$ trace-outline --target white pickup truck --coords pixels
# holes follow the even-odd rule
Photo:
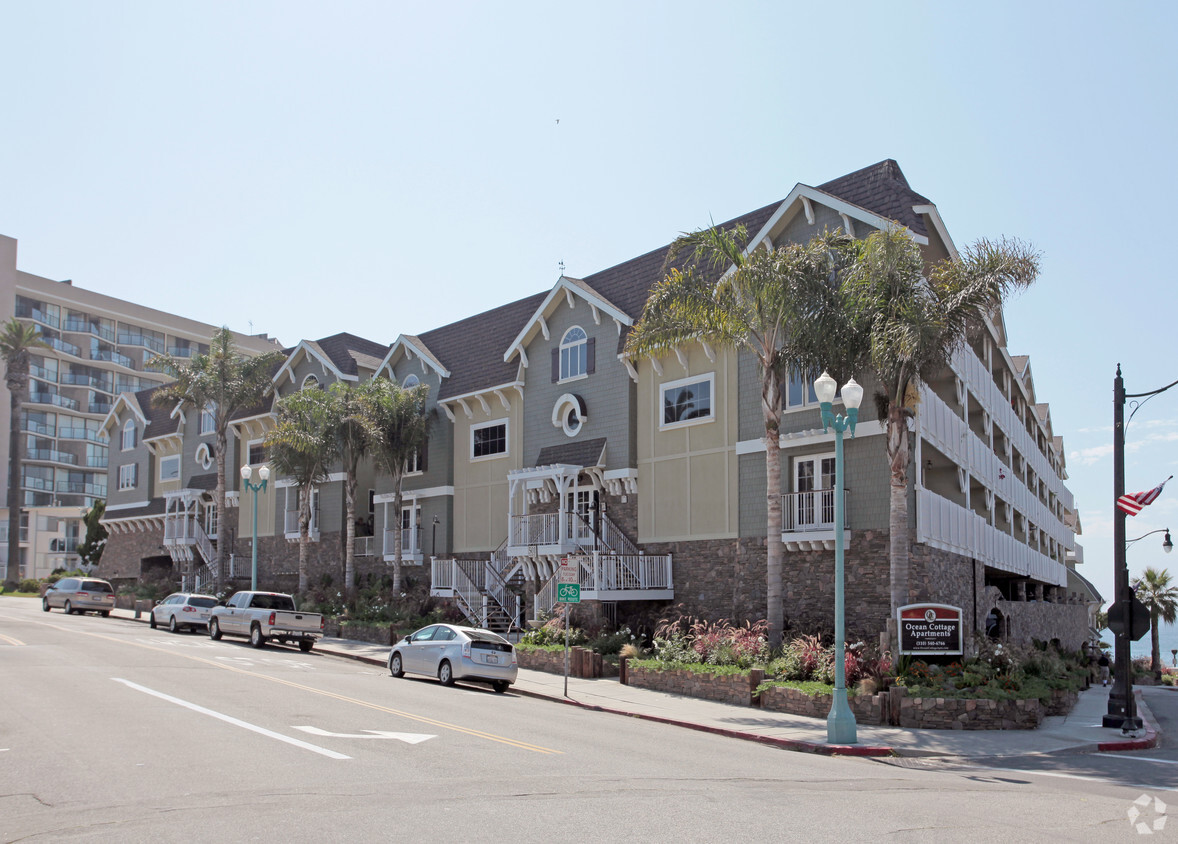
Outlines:
[[[324,620],[321,614],[297,611],[292,595],[280,593],[253,591],[241,591],[233,595],[225,604],[214,607],[208,621],[208,631],[211,639],[220,640],[223,635],[247,636],[253,647],[260,648],[272,640],[284,643],[297,642],[301,651],[308,652],[323,634]]]

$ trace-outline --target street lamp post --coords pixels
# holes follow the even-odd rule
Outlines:
[[[1136,394],[1126,394],[1119,363],[1114,381],[1114,420],[1113,433],[1114,487],[1113,494],[1114,510],[1114,593],[1122,621],[1121,632],[1116,633],[1114,652],[1116,672],[1106,712],[1102,719],[1102,726],[1108,728],[1120,727],[1125,734],[1135,733],[1144,728],[1141,719],[1137,716],[1135,699],[1132,691],[1131,632],[1134,594],[1130,584],[1126,559],[1127,542],[1125,536],[1126,514],[1116,503],[1125,493],[1124,467],[1125,429],[1138,409],[1149,399],[1178,385],[1178,380],[1157,390]],[[1142,399],[1134,402],[1134,409],[1127,421],[1124,416],[1126,399]]]
[[[836,449],[835,458],[834,522],[835,532],[835,686],[832,697],[832,705],[827,721],[828,743],[841,745],[857,743],[857,729],[854,715],[849,706],[845,684],[845,606],[844,583],[844,488],[843,432],[849,430],[853,438],[863,391],[853,378],[842,387],[842,400],[847,414],[835,416],[832,409],[837,383],[828,373],[823,372],[813,386],[820,405],[824,430],[834,428]]]
[[[253,492],[252,548],[251,591],[257,591],[257,546],[258,532],[257,527],[258,521],[257,517],[258,509],[258,493],[266,490],[270,471],[268,467],[264,465],[259,468],[258,475],[261,481],[256,484],[251,483],[252,469],[249,465],[245,465],[239,470],[245,489]]]

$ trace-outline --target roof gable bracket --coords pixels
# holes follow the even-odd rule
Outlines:
[[[591,311],[596,325],[600,325],[601,320],[600,317],[600,312],[598,308],[592,302],[590,305]]]
[[[689,371],[687,358],[681,347],[676,346],[674,351],[680,364],[684,370],[685,374]]]
[[[520,355],[522,367],[525,369],[527,369],[529,365],[529,361],[524,348],[522,344],[516,347]]]
[[[815,221],[815,218],[812,205],[810,200],[807,196],[804,195],[800,196],[806,219],[808,224],[814,225]]]
[[[844,212],[839,214],[843,222],[845,233],[850,237],[855,237],[853,223],[847,213]]]
[[[538,321],[541,327],[543,337],[545,341],[550,340],[550,332],[545,317],[542,314],[538,317]]]
[[[710,362],[714,363],[716,360],[715,352],[709,344],[705,341],[701,341],[701,345]]]
[[[638,373],[633,363],[625,354],[618,356],[619,360],[624,364],[630,377],[634,383],[637,383],[639,379]]]
[[[661,377],[664,373],[661,363],[658,358],[652,357],[650,359],[653,367],[657,375]]]
[[[565,287],[564,291],[565,293],[566,301],[570,309],[575,309],[575,300],[573,296],[571,288]]]
[[[453,412],[448,405],[444,403],[439,404],[448,419],[452,424],[456,422],[455,416]]]
[[[491,409],[485,398],[480,394],[475,396],[485,414],[490,415]]]
[[[617,331],[618,336],[621,336],[623,328],[623,324],[620,320],[615,317],[614,319]]]
[[[457,401],[464,412],[467,419],[473,418],[473,416],[470,407],[466,403],[464,399],[460,398]]]
[[[494,395],[498,397],[501,403],[505,410],[510,411],[511,409],[510,403],[505,394],[502,390],[498,389],[494,391]]]

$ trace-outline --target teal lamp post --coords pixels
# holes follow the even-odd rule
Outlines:
[[[270,471],[268,467],[264,465],[259,468],[258,474],[260,482],[256,484],[251,483],[252,469],[249,465],[244,465],[239,472],[246,490],[253,492],[252,548],[251,587],[251,591],[257,591],[257,546],[258,532],[257,528],[258,520],[257,516],[258,508],[258,493],[266,491]]]
[[[834,428],[836,449],[835,458],[834,524],[835,530],[835,686],[832,697],[832,706],[827,720],[828,744],[844,745],[857,743],[857,729],[854,715],[849,706],[845,684],[844,511],[844,486],[843,433],[848,430],[853,438],[863,391],[853,378],[842,388],[842,398],[846,411],[845,415],[834,415],[832,408],[837,386],[835,380],[824,371],[814,384],[815,394],[819,401],[824,430]]]

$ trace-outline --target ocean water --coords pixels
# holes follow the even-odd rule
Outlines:
[[[1178,625],[1168,625],[1163,622],[1160,630],[1159,641],[1161,657],[1164,665],[1173,667],[1175,662],[1173,651],[1178,649]],[[1147,633],[1141,640],[1131,643],[1131,653],[1133,658],[1150,656],[1151,646],[1151,633]],[[1101,640],[1108,643],[1112,647],[1115,642],[1114,634],[1106,629],[1101,632]]]

